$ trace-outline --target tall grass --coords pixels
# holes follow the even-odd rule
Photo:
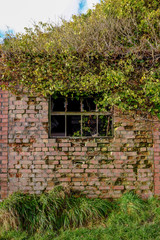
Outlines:
[[[7,230],[11,228],[12,229],[22,229],[24,230],[28,228],[28,226],[33,227],[36,223],[36,217],[38,213],[38,196],[34,195],[25,194],[18,192],[16,193],[15,193],[5,200],[0,204],[0,222],[2,227]]]
[[[116,211],[112,211],[112,212],[108,220],[108,224],[112,225],[113,224],[121,225],[126,224],[126,225],[131,222],[141,224],[141,222],[146,220],[148,216],[147,207],[147,202],[144,201],[137,196],[138,195],[133,194],[133,192],[129,192],[131,193],[124,194],[121,198],[116,201]]]
[[[129,240],[160,240],[160,200],[153,197],[147,200],[143,200],[131,192],[124,194],[121,198],[111,202],[111,201],[99,199],[88,199],[84,197],[77,197],[72,193],[67,191],[61,187],[57,187],[48,193],[44,193],[39,196],[19,193],[15,193],[12,195],[2,203],[0,203],[0,240],[71,240],[78,240],[82,238],[84,240]]]
[[[82,228],[74,230],[68,230],[61,233],[55,240],[78,240],[82,238],[84,240],[144,240],[160,240],[160,200],[153,197],[147,200],[143,200],[136,195],[131,192],[123,195],[120,199],[116,200],[113,204],[114,207],[106,219],[102,226],[97,226],[93,228]]]
[[[60,186],[55,188],[49,193],[44,193],[39,196],[20,193],[15,193],[12,195],[2,203],[0,205],[0,222],[3,229],[7,230],[11,229],[18,230],[16,229],[25,230],[31,232],[48,230],[57,231],[61,229],[73,228],[85,226],[93,223],[98,220],[103,220],[112,209],[112,203],[106,200],[94,199],[95,200],[88,199],[84,197],[78,198],[61,187]]]

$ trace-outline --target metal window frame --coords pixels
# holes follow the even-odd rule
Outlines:
[[[67,98],[65,98],[65,111],[51,111],[51,104],[52,96],[50,96],[49,99],[48,109],[49,109],[48,113],[49,125],[49,131],[48,135],[50,139],[62,138],[73,139],[86,139],[103,138],[108,139],[113,138],[114,128],[113,130],[114,117],[112,113],[110,112],[98,112],[97,105],[96,103],[96,111],[86,112],[88,111],[83,111],[83,106],[82,102],[84,98],[81,98],[80,101],[80,112],[67,112]],[[96,121],[97,133],[98,135],[98,116],[111,116],[112,118],[111,125],[111,129],[112,135],[110,136],[89,136],[83,136],[83,124],[82,120],[83,116],[89,116],[92,115],[97,116]],[[55,116],[54,115],[65,116],[65,136],[53,136],[51,133],[51,116]],[[81,116],[81,125],[80,123],[81,131],[81,136],[67,136],[67,116],[76,116],[74,115]]]

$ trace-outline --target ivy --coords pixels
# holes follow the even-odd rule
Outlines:
[[[62,25],[58,26],[46,23],[33,24],[33,28],[26,28],[26,33],[18,34],[14,37],[8,35],[0,49],[1,54],[0,63],[1,73],[0,71],[1,87],[17,93],[23,93],[36,94],[46,96],[59,93],[65,96],[73,94],[77,96],[86,96],[95,95],[99,96],[99,103],[102,107],[106,105],[116,105],[123,109],[139,109],[153,113],[159,114],[160,110],[160,31],[160,9],[158,0],[103,0],[101,3],[96,5],[95,9],[89,11],[85,14],[78,16],[74,16],[70,22],[63,20]]]

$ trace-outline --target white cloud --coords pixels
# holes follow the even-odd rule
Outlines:
[[[87,7],[90,9],[94,7],[94,5],[100,2],[100,0],[87,0]]]
[[[19,31],[23,31],[24,27],[26,27],[31,26],[31,25],[33,21],[38,22],[40,21],[45,22],[50,21],[57,22],[59,17],[64,17],[68,20],[70,18],[72,14],[77,14],[78,12],[78,6],[79,0],[3,0],[3,2],[1,2],[0,24],[0,29],[4,30],[7,26],[12,29],[19,32]]]
[[[28,27],[32,25],[33,22],[40,22],[38,21],[47,22],[49,21],[54,22],[58,22],[59,18],[62,17],[68,20],[70,19],[73,14],[78,14],[78,12],[79,4],[80,0],[1,0],[0,26],[0,30],[6,30],[8,25],[9,29],[13,29],[16,32],[22,32],[24,31],[24,27]],[[87,9],[93,7],[93,3],[95,4],[100,1],[98,0],[86,0],[87,4]]]

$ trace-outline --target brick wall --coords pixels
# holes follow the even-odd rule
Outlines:
[[[139,194],[145,197],[150,196],[154,194],[154,160],[156,152],[154,152],[156,146],[154,142],[152,121],[147,116],[138,114],[123,114],[115,108],[114,117],[114,137],[109,139],[60,139],[48,139],[48,103],[45,99],[9,96],[9,131],[8,138],[9,142],[8,169],[9,193],[19,190],[32,193],[39,193],[43,191],[52,189],[56,185],[61,184],[70,186],[73,190],[82,192],[86,194],[90,197],[97,197],[106,198],[119,197],[124,192],[128,190],[134,190]]]
[[[8,93],[1,90],[0,91],[0,199],[3,198],[7,197],[8,187],[7,173],[8,167],[7,169],[8,157],[8,147],[7,149],[8,141]]]
[[[154,192],[156,196],[160,196],[160,123],[157,118],[154,118],[153,121],[153,132],[154,146],[153,144],[154,150],[153,148],[154,154]]]

